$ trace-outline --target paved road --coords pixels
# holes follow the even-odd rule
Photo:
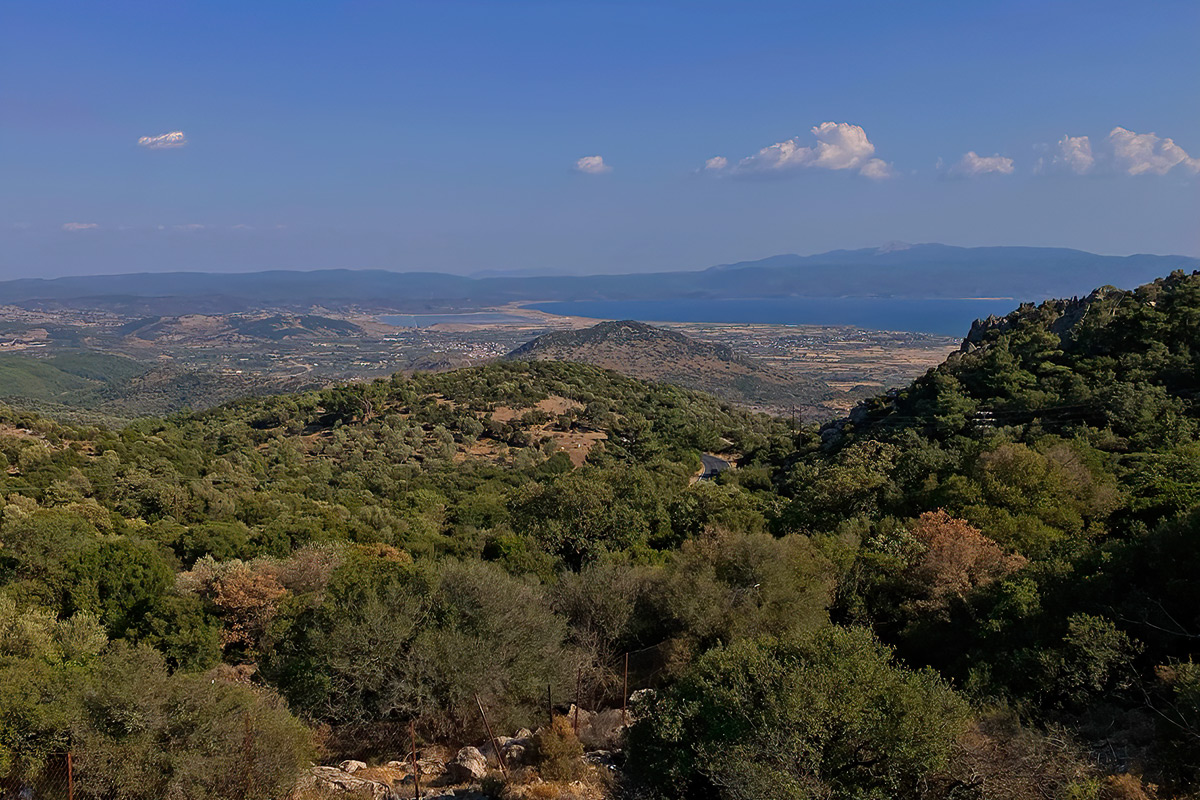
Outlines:
[[[700,480],[711,480],[720,472],[727,470],[731,466],[729,462],[716,456],[705,453],[701,453],[701,457],[703,466],[703,470],[700,476]]]

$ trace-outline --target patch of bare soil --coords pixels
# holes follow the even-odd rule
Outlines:
[[[607,438],[606,433],[589,431],[585,432],[574,431],[566,432],[548,431],[548,435],[554,440],[560,449],[568,453],[574,466],[579,468],[586,460],[588,455],[596,443]]]
[[[584,408],[583,404],[570,399],[555,395],[551,395],[532,407],[513,408],[506,406],[497,406],[491,413],[491,418],[498,422],[507,422],[521,417],[530,411],[536,409],[556,416],[570,410],[580,410]]]

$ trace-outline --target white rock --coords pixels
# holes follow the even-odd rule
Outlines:
[[[487,773],[487,761],[483,754],[475,747],[469,746],[459,750],[455,757],[446,767],[447,776],[453,783],[468,783],[482,779]]]

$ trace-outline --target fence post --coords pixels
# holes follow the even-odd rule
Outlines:
[[[73,760],[72,751],[68,750],[66,756],[67,778],[68,800],[74,800],[73,771]]]
[[[627,714],[628,686],[629,658],[629,654],[627,651],[624,658],[624,672],[623,689],[622,712],[622,724],[627,725]]]
[[[552,729],[553,726],[553,708],[551,684],[548,681],[547,688],[547,699],[548,723]]]
[[[493,733],[485,711],[478,693],[475,697],[487,732],[490,740],[503,776],[507,781],[507,771],[504,756]]]
[[[575,697],[573,721],[573,731],[577,737],[578,731],[578,718],[581,699],[580,695],[581,691],[581,667],[577,667],[577,678],[575,690]]]
[[[413,773],[415,794],[415,798],[420,799],[421,795],[419,780],[419,769],[417,757],[417,751],[415,743],[415,720],[411,720],[410,725],[411,749],[411,756],[413,768]]]

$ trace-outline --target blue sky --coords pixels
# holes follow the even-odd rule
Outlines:
[[[451,271],[617,272],[691,268],[776,254],[871,246],[890,240],[1067,246],[1107,253],[1200,253],[1200,55],[1200,3],[1190,2],[677,2],[199,2],[107,3],[6,0],[0,7],[0,277],[186,269],[225,270],[340,267]],[[182,146],[156,147],[138,140],[181,131]]]

